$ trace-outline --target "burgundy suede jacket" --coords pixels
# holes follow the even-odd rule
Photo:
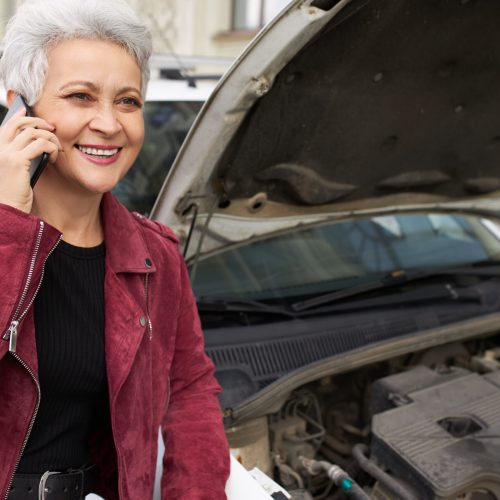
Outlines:
[[[130,213],[110,194],[105,194],[101,206],[106,248],[105,294],[105,344],[111,423],[95,429],[91,444],[92,461],[100,466],[101,481],[97,492],[107,500],[146,500],[152,498],[157,452],[158,431],[161,425],[166,448],[162,481],[162,498],[170,500],[219,500],[227,498],[224,491],[229,471],[229,453],[217,397],[220,389],[213,375],[213,365],[204,353],[201,327],[183,259],[178,250],[178,243],[172,232],[160,224]],[[5,497],[37,412],[40,394],[32,303],[43,274],[44,263],[60,239],[60,233],[36,217],[0,204],[0,267],[1,285],[0,298],[0,427],[2,436],[0,447],[0,493]]]

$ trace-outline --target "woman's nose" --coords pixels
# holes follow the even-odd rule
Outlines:
[[[95,110],[95,114],[89,124],[90,128],[95,131],[97,131],[109,136],[115,135],[117,133],[122,130],[122,127],[117,115],[117,114],[112,105],[104,105]]]

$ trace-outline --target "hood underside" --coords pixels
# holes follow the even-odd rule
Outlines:
[[[500,3],[492,0],[430,0],[410,1],[375,0],[348,6],[330,21],[317,36],[290,61],[277,77],[269,93],[254,105],[218,166],[218,177],[223,180],[228,199],[248,197],[264,191],[271,200],[294,204],[317,205],[340,200],[344,202],[409,191],[425,192],[455,198],[492,192],[500,188],[500,29]]]
[[[198,215],[240,217],[252,220],[316,214],[326,215],[360,211],[407,210],[424,200],[467,207],[479,203],[485,208],[500,192],[500,2],[493,0],[295,0],[254,40],[221,81],[199,115],[176,160],[152,214],[178,231],[181,238],[186,237],[194,205]]]

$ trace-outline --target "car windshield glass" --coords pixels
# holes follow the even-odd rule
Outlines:
[[[187,133],[203,103],[199,101],[164,101],[162,102],[146,102],[144,108],[145,132],[144,144],[140,154],[128,173],[115,188],[113,192],[127,208],[145,215],[149,214],[157,197],[158,193]]]
[[[219,297],[253,300],[293,299],[356,287],[383,277],[396,270],[427,269],[471,264],[495,259],[500,253],[500,224],[482,217],[433,213],[388,216],[323,223],[312,226],[299,228],[261,239],[239,244],[198,261],[193,286],[197,297]]]

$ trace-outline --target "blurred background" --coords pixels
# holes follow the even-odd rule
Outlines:
[[[221,73],[221,63],[229,64],[238,55],[257,32],[263,26],[287,4],[289,0],[128,0],[128,2],[150,27],[153,34],[155,52],[163,54],[174,54],[181,56],[197,57],[196,67],[190,71],[205,73]],[[2,37],[7,20],[25,0],[0,0],[0,38]],[[204,62],[202,58],[217,58],[219,61],[209,60]]]

